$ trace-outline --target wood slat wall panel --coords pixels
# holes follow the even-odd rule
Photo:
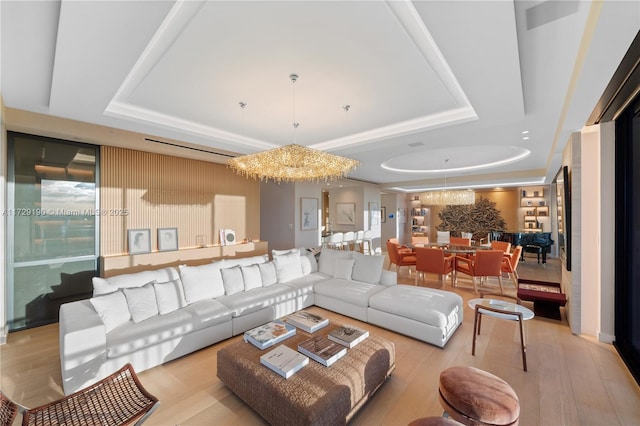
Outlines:
[[[101,146],[101,161],[101,256],[109,256],[127,253],[127,229],[150,228],[152,240],[152,251],[157,251],[157,228],[178,228],[179,248],[192,248],[196,246],[196,235],[206,235],[207,245],[219,244],[218,229],[234,229],[238,239],[259,238],[260,234],[259,208],[260,204],[259,182],[239,177],[224,165],[108,146]]]

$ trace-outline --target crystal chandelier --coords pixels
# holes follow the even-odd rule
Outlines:
[[[294,89],[294,143],[292,144],[253,154],[245,155],[228,160],[228,165],[237,173],[248,178],[259,179],[263,181],[286,182],[296,182],[328,180],[334,180],[345,177],[359,165],[358,161],[302,146],[295,143],[295,132],[299,125],[295,120],[295,87]],[[289,76],[294,86],[298,77],[295,73]]]
[[[466,205],[475,203],[475,193],[470,190],[448,190],[443,190],[423,193],[420,197],[421,203],[425,205],[441,206],[450,205]]]
[[[443,190],[433,191],[424,193],[420,196],[420,200],[423,205],[441,206],[452,205],[467,205],[475,203],[475,192],[468,190],[447,190],[446,177],[445,174],[444,188]],[[449,159],[445,159],[445,164],[448,163]]]

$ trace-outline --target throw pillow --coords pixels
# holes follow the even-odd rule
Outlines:
[[[300,259],[302,270],[303,275],[307,275],[314,272],[318,272],[318,264],[315,257],[312,253],[306,251],[301,253]]]
[[[259,265],[251,265],[249,266],[242,266],[241,268],[244,284],[244,290],[247,291],[256,288],[262,287],[262,280]]]
[[[159,314],[162,315],[167,314],[185,306],[186,304],[184,297],[182,286],[180,280],[174,280],[162,283],[153,283]]]
[[[278,283],[277,276],[275,266],[273,261],[261,264],[257,264],[260,270],[262,285],[263,287],[267,287],[274,284]]]
[[[295,252],[296,251],[300,251],[297,249],[277,250],[273,249],[272,252],[272,257],[274,257],[274,258],[281,255],[284,255]]]
[[[358,281],[374,284],[379,284],[384,264],[385,258],[384,256],[372,255],[364,255],[360,253],[354,253],[354,257],[355,263],[353,268],[352,279]]]
[[[220,270],[223,266],[225,262],[214,262],[214,263],[197,266],[180,265],[179,267],[181,280],[184,288],[184,292],[187,303],[191,304],[199,300],[214,298],[221,296],[225,294],[225,290]]]
[[[111,293],[91,298],[90,301],[96,311],[104,324],[107,333],[119,326],[128,322],[131,318],[125,295],[120,291],[116,291]]]
[[[138,323],[159,314],[153,283],[149,283],[141,287],[133,288],[127,288],[123,289],[131,316],[134,323]]]
[[[354,259],[337,259],[335,262],[335,266],[334,271],[333,278],[348,280],[352,280],[352,274],[354,263]]]
[[[318,267],[319,272],[320,272],[331,277],[334,275],[335,261],[338,259],[351,259],[351,252],[347,251],[333,250],[324,248],[321,252]]]
[[[300,258],[300,252],[297,250],[284,255],[276,256],[273,260],[276,270],[278,282],[283,283],[288,282],[303,276]]]
[[[237,266],[235,267],[222,269],[221,272],[226,295],[231,295],[239,292],[244,291],[244,282],[241,267]]]

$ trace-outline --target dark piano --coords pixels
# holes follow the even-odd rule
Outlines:
[[[523,248],[521,259],[524,262],[523,252],[532,252],[542,256],[542,263],[546,265],[546,255],[551,252],[551,247],[554,242],[551,238],[551,232],[522,232],[500,231],[491,231],[491,239],[494,240],[510,242],[513,248],[514,247],[520,244]]]

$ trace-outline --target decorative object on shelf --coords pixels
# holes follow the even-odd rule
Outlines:
[[[129,254],[136,254],[151,253],[151,246],[150,229],[128,229],[128,248]]]
[[[447,190],[446,174],[445,173],[444,182],[444,189],[435,191],[424,192],[420,197],[421,203],[428,206],[466,205],[471,205],[475,203],[475,192],[468,190]],[[446,163],[448,163],[449,159],[445,159],[445,170],[446,168]]]
[[[298,78],[298,74],[290,74],[289,78],[293,82],[294,140],[292,144],[253,154],[241,156],[228,160],[228,165],[237,173],[248,178],[259,179],[264,181],[285,182],[302,182],[307,181],[334,180],[345,177],[359,165],[358,161],[309,148],[296,144],[296,132],[299,125],[295,120],[295,83]]]
[[[355,225],[355,203],[336,203],[336,224],[341,225]]]
[[[301,198],[300,221],[301,230],[314,230],[318,229],[318,198]]]
[[[380,211],[377,202],[369,202],[369,216],[370,220],[369,222],[370,226],[369,228],[370,230],[372,226],[376,226],[379,225],[380,221],[379,219],[380,215]]]
[[[235,231],[230,229],[221,229],[220,232],[220,244],[224,246],[227,245],[234,245],[237,243]]]
[[[178,243],[177,228],[158,228],[157,232],[158,244],[158,251],[173,251],[178,250]]]
[[[199,247],[205,247],[207,246],[206,235],[196,235],[196,246]]]

